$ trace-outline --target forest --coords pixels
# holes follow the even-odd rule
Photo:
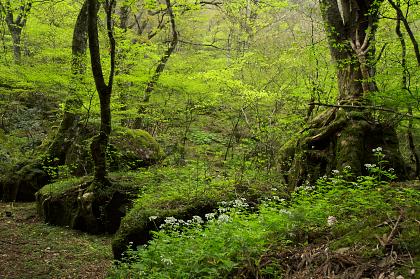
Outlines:
[[[420,0],[4,0],[0,1],[0,278],[268,278],[367,278],[390,279],[420,278]]]

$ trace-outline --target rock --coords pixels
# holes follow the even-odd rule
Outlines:
[[[36,193],[37,206],[39,214],[43,217],[45,222],[55,225],[64,226],[94,234],[107,233],[115,233],[119,227],[121,220],[126,214],[127,208],[131,207],[132,201],[136,196],[140,188],[134,182],[131,188],[114,182],[109,186],[103,189],[99,189],[92,192],[92,176],[61,181],[44,186],[41,190]]]
[[[205,214],[213,211],[217,206],[217,202],[210,199],[203,198],[197,200],[193,203],[189,204],[179,204],[179,201],[175,200],[172,202],[172,206],[168,206],[168,204],[154,204],[149,207],[145,207],[136,205],[123,219],[120,227],[114,237],[112,243],[112,248],[115,259],[122,259],[124,253],[130,245],[135,249],[137,246],[145,244],[151,239],[151,230],[157,230],[164,221],[166,217],[173,217],[185,220],[190,219],[194,216],[199,216],[204,217]]]
[[[17,165],[4,175],[0,181],[0,185],[2,196],[3,201],[34,201],[34,195],[41,187],[50,182],[51,178],[44,165],[41,159],[28,162]]]

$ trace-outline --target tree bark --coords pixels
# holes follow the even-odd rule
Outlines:
[[[90,148],[95,167],[94,179],[100,183],[100,185],[105,185],[109,184],[107,177],[107,167],[106,152],[111,131],[111,110],[110,105],[113,81],[115,70],[115,41],[113,33],[113,27],[112,16],[115,6],[115,0],[105,0],[106,18],[106,22],[108,37],[110,44],[110,73],[107,85],[105,81],[102,68],[98,32],[98,18],[99,4],[98,0],[88,0],[88,32],[92,71],[100,102],[100,115],[101,121],[99,134],[93,138]]]
[[[376,91],[377,87],[373,79],[374,70],[370,61],[371,61],[375,54],[375,50],[372,44],[375,38],[376,28],[378,17],[378,10],[379,6],[378,1],[353,1],[320,0],[321,10],[329,42],[331,55],[337,66],[337,74],[339,91],[339,95],[338,99],[339,103],[350,103],[355,101],[364,102],[369,92]]]

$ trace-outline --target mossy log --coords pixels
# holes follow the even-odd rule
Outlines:
[[[306,183],[314,183],[319,177],[330,174],[332,170],[342,170],[346,167],[351,168],[352,174],[356,176],[368,174],[365,164],[375,164],[377,159],[372,152],[373,148],[381,147],[387,163],[382,167],[393,168],[400,179],[406,179],[406,167],[399,150],[398,138],[394,126],[378,122],[371,117],[370,113],[366,111],[337,108],[333,108],[325,111],[308,124],[307,128],[285,145],[280,152],[279,163],[280,169],[290,190],[294,189]]]

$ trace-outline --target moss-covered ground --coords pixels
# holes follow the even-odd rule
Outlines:
[[[19,279],[40,278],[105,278],[112,263],[112,256],[109,236],[94,236],[60,227],[56,227],[45,224],[37,217],[35,203],[0,203],[0,278],[14,278]]]

